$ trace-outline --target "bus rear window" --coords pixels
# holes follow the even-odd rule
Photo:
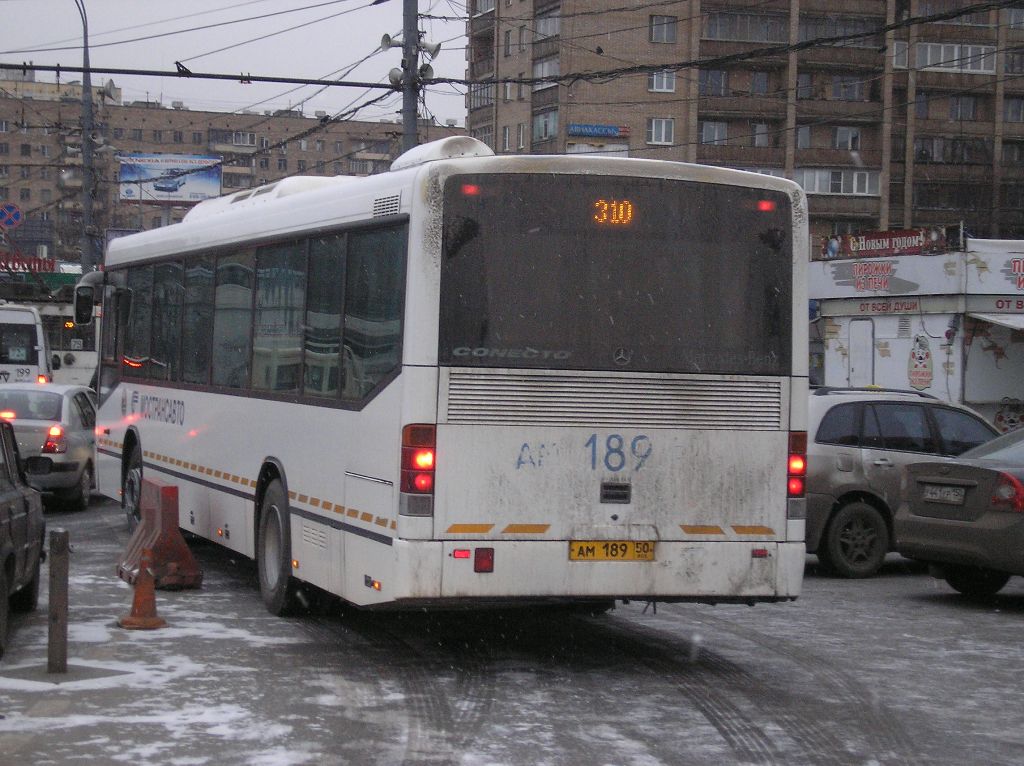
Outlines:
[[[792,257],[792,221],[789,201],[785,193],[718,184],[648,178],[546,174],[481,174],[450,177],[445,184],[439,354],[441,364],[456,366],[782,375],[791,371]]]
[[[36,329],[34,324],[1,324],[0,329],[0,363],[15,364],[37,364],[38,359]]]

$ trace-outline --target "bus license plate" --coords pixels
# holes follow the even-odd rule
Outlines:
[[[653,561],[655,545],[654,541],[621,541],[593,540],[591,541],[570,541],[569,550],[569,559],[573,561]]]
[[[965,489],[961,487],[925,484],[923,488],[923,497],[925,501],[955,505],[963,505],[965,498]]]

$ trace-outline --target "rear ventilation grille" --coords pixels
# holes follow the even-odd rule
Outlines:
[[[730,378],[654,375],[637,377],[595,373],[576,375],[543,371],[504,373],[494,371],[451,369],[447,377],[447,390],[442,392],[442,401],[447,405],[446,422],[456,424],[525,424],[597,426],[632,425],[639,426],[734,430],[777,430],[789,427],[782,423],[783,387],[779,379],[739,380]]]
[[[400,195],[392,195],[394,196],[380,198],[376,199],[373,204],[372,215],[376,217],[395,215],[400,212]]]

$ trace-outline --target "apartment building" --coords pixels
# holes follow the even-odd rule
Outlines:
[[[93,150],[96,183],[92,193],[95,236],[99,243],[112,232],[150,229],[182,220],[189,206],[125,200],[119,181],[119,156],[136,153],[214,157],[220,159],[223,194],[264,184],[292,175],[366,175],[386,171],[401,149],[401,124],[394,122],[331,121],[325,112],[307,116],[298,112],[236,113],[193,111],[177,101],[168,107],[158,102],[118,103],[120,93],[111,83],[95,88]],[[0,203],[13,202],[23,213],[22,224],[6,231],[0,249],[29,257],[39,255],[69,261],[78,261],[82,223],[82,174],[81,83],[33,83],[20,79],[0,81]],[[438,126],[422,121],[419,140],[426,141],[466,132],[453,126]]]
[[[772,0],[705,0],[629,5],[618,0],[472,0],[468,24],[468,129],[499,152],[565,153],[600,152],[729,166],[793,178],[809,193],[812,242],[860,231],[961,226],[976,237],[1024,237],[1024,5],[964,14],[970,0]]]

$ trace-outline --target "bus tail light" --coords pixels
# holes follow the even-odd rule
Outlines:
[[[48,431],[46,440],[41,451],[45,454],[57,454],[66,452],[67,446],[64,436],[63,428],[59,425],[52,425]]]
[[[805,494],[805,486],[807,466],[807,433],[802,431],[798,432],[794,431],[789,433],[789,443],[787,473],[787,493],[789,498],[803,498]]]
[[[431,516],[433,512],[433,501],[436,449],[436,426],[432,424],[411,424],[405,426],[402,431],[400,488],[400,514],[411,516]]]
[[[41,384],[45,384],[49,382],[48,377],[44,374],[39,374],[37,377],[37,383]]]

